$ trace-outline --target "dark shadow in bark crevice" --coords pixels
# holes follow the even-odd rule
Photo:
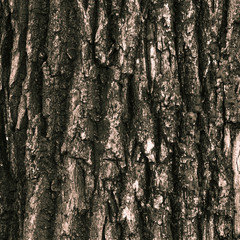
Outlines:
[[[140,234],[140,240],[150,240],[154,239],[154,236],[150,229],[149,230],[150,225],[149,221],[151,221],[149,217],[150,216],[150,214],[147,209],[148,208],[142,207],[141,202],[136,196],[136,193],[135,195],[135,200],[137,204],[138,212],[138,221],[139,225],[138,229]],[[147,215],[148,217],[146,217]]]
[[[91,45],[92,47],[92,58],[95,64],[97,65],[101,65],[100,61],[96,56],[96,49],[95,40],[98,27],[99,9],[99,0],[95,0],[93,12],[92,27]]]
[[[6,202],[0,203],[5,205],[3,209],[7,211],[2,212],[1,220],[2,218],[1,224],[2,230],[0,237],[3,237],[3,239],[9,239],[9,235],[13,239],[17,239],[22,233],[20,232],[22,228],[23,222],[21,216],[22,210],[18,203],[18,197],[16,193],[18,188],[17,184],[18,180],[18,176],[22,180],[22,176],[19,176],[19,172],[18,165],[16,170],[14,166],[18,162],[9,162],[10,154],[8,146],[7,141],[14,139],[13,133],[15,129],[13,124],[8,117],[9,117],[7,113],[9,106],[9,97],[10,93],[9,84],[9,79],[11,67],[12,50],[13,46],[14,34],[13,28],[11,22],[12,16],[10,11],[7,16],[3,20],[5,29],[1,31],[6,33],[2,43],[1,50],[1,55],[2,75],[1,77],[2,91],[0,91],[0,99],[1,103],[0,112],[0,137],[1,135],[0,144],[0,161],[2,174],[0,174],[1,187],[1,196],[4,196]],[[20,216],[18,211],[21,211]],[[18,210],[13,212],[16,208]]]
[[[179,199],[180,190],[181,188],[179,176],[179,150],[176,142],[172,147],[173,150],[172,155],[172,170],[173,188],[173,192],[169,194],[170,203],[172,215],[171,213],[171,222],[170,226],[173,239],[176,240],[181,239],[181,228],[182,230],[180,218],[181,207],[178,199]]]
[[[226,46],[226,37],[227,33],[228,17],[230,1],[228,0],[223,0],[222,13],[221,26],[219,30],[218,39],[219,47],[220,49],[224,49]]]
[[[2,106],[4,106],[3,101],[3,95],[1,91],[0,94],[0,137],[1,135],[0,142],[0,197],[1,195],[0,202],[1,209],[0,218],[0,224],[1,228],[0,235],[0,239],[5,240],[9,239],[9,235],[13,237],[12,239],[17,239],[17,236],[19,236],[19,225],[21,224],[21,220],[14,211],[15,207],[17,186],[16,179],[15,181],[11,169],[11,165],[8,159],[7,141],[6,139],[4,117],[4,110]]]
[[[180,52],[179,39],[181,35],[181,33],[179,27],[180,22],[181,24],[180,9],[179,4],[177,0],[174,0],[173,3],[173,16],[172,14],[173,20],[173,26],[174,40],[174,44],[176,53],[176,57],[178,73],[178,78],[180,89],[180,94],[183,100],[184,103],[186,100],[184,88],[184,84],[182,78],[182,68],[183,68],[180,57]]]

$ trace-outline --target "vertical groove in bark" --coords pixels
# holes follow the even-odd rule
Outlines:
[[[7,85],[6,73],[9,73],[9,69],[10,59],[8,48],[10,42],[10,50],[11,48],[11,38],[8,37],[12,35],[11,25],[10,24],[11,18],[11,14],[8,12],[7,14],[7,8],[4,13],[4,10],[7,6],[1,3],[1,43],[0,54],[1,58],[0,75],[0,87],[1,91],[0,96],[1,105],[0,112],[0,125],[1,123],[0,132],[0,137],[1,135],[0,143],[1,169],[0,179],[1,183],[1,188],[0,192],[1,196],[0,203],[0,207],[1,211],[0,216],[0,237],[3,239],[7,239],[10,233],[10,229],[8,226],[12,227],[15,231],[12,221],[16,219],[16,217],[11,219],[11,212],[9,211],[13,206],[11,202],[15,200],[8,192],[7,185],[9,181],[13,188],[13,191],[16,191],[16,186],[13,181],[14,177],[10,175],[11,166],[10,165],[7,141],[8,139],[8,132],[5,123],[7,122],[6,120],[5,93]],[[8,224],[9,221],[12,224]]]
[[[199,140],[199,131],[197,128],[197,116],[201,109],[200,86],[201,86],[198,73],[198,47],[197,38],[195,30],[196,14],[196,7],[192,1],[177,4],[176,9],[180,10],[177,19],[180,20],[177,24],[175,19],[177,38],[174,44],[177,44],[178,55],[178,65],[180,73],[180,83],[182,86],[182,94],[183,100],[182,111],[180,114],[181,121],[178,144],[179,151],[177,154],[177,159],[178,163],[176,165],[178,178],[180,183],[177,185],[179,189],[177,194],[179,203],[179,217],[178,221],[180,221],[178,232],[178,238],[183,239],[198,239],[199,232],[197,217],[199,212],[200,199],[199,198],[199,182],[197,168],[198,170],[198,159],[197,144]]]
[[[15,127],[17,119],[17,115],[19,101],[21,94],[21,84],[25,76],[25,68],[26,54],[24,49],[25,45],[27,16],[27,3],[24,2],[19,9],[14,7],[16,6],[11,5],[8,13],[8,5],[4,5],[4,13],[8,19],[6,23],[7,28],[5,33],[3,32],[2,38],[5,34],[5,43],[1,44],[2,50],[1,56],[2,60],[1,79],[3,90],[5,94],[4,103],[5,108],[4,110],[6,119],[5,123],[5,134],[1,135],[2,136],[6,135],[6,139],[10,142],[6,145],[8,157],[5,161],[10,161],[11,169],[6,175],[12,174],[12,181],[14,181],[13,186],[15,185],[15,191],[14,199],[11,199],[12,207],[16,211],[12,215],[14,220],[13,221],[9,219],[9,229],[11,229],[8,234],[14,239],[21,238],[23,229],[25,196],[24,197],[25,186],[24,188],[25,180],[25,171],[24,163],[22,160],[24,157],[24,142],[26,138],[25,132],[17,132]],[[3,20],[3,26],[5,25]]]
[[[7,144],[8,138],[5,133],[5,129],[4,118],[3,119],[5,109],[4,108],[4,99],[1,91],[0,97],[0,101],[1,105],[0,110],[0,134],[1,138],[0,143],[0,196],[0,238],[4,240],[10,237],[12,232],[18,233],[18,225],[20,222],[16,213],[14,210],[15,193],[17,188],[15,180],[11,170],[11,166],[8,157]]]
[[[226,43],[227,29],[228,21],[229,13],[228,15],[229,7],[229,0],[223,0],[222,3],[222,13],[221,26],[219,30],[219,35],[218,40],[220,49],[224,49],[226,47]]]
[[[206,184],[209,173],[209,160],[206,158],[204,153],[206,153],[205,145],[207,145],[206,139],[207,137],[205,131],[206,118],[202,113],[198,113],[197,120],[197,127],[199,130],[199,141],[197,144],[198,171],[199,187],[199,199],[200,205],[199,203],[198,222],[198,239],[205,239],[205,227],[203,223],[209,220],[209,210],[211,207],[207,205],[212,203],[206,200],[206,196],[209,191],[209,186]],[[208,16],[206,8],[207,6],[206,2],[194,1],[196,8],[196,22],[195,27],[197,44],[198,48],[198,74],[201,85],[200,94],[201,103],[204,103],[207,94],[205,86],[205,78],[204,73],[206,73],[206,68],[208,60],[205,51],[206,44],[204,41],[204,36],[206,27],[205,26],[208,21]],[[204,111],[204,105],[202,105],[203,109]]]

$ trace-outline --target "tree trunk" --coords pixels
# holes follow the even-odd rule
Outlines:
[[[240,2],[236,0],[110,0],[50,0],[1,0],[0,5],[0,211],[0,240],[72,240],[76,239],[107,240],[127,239],[136,240],[195,240],[240,239],[240,61]]]

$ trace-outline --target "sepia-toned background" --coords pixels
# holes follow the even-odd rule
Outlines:
[[[0,240],[7,240],[203,240],[240,239],[240,21],[240,0],[1,0],[0,5]]]

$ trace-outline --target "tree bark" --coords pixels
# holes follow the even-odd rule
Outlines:
[[[152,240],[195,240],[240,239],[240,54],[240,2],[236,0],[145,0],[71,0],[67,1],[59,0],[1,0],[0,5],[0,210],[0,239],[39,240],[72,240],[76,239],[107,240],[121,239]]]

